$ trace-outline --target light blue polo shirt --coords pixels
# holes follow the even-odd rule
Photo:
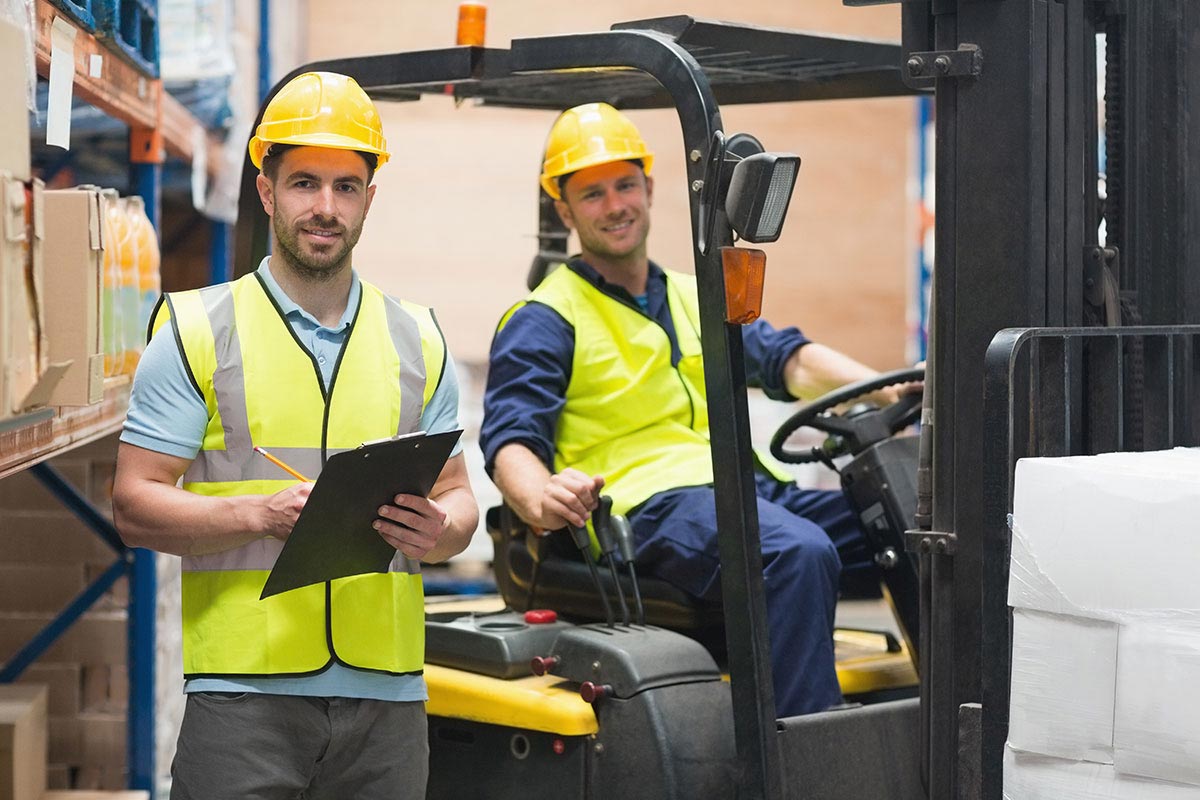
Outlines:
[[[181,458],[194,459],[200,449],[208,420],[206,406],[192,386],[172,332],[165,327],[147,345],[135,374],[127,417],[120,440],[129,444]],[[296,678],[191,679],[185,682],[185,692],[211,691],[244,692],[307,696],[365,698],[398,701],[424,701],[428,697],[422,676],[390,676],[350,669],[335,663],[319,675]],[[314,355],[327,386],[347,331],[360,299],[361,287],[358,275],[354,271],[346,311],[335,328],[324,327],[283,292],[269,270],[270,256],[263,259],[257,271],[302,344]],[[434,433],[458,429],[458,386],[453,362],[448,353],[442,380],[422,413],[419,429]],[[459,444],[453,454],[462,452]]]

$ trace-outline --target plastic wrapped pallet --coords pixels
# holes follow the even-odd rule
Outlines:
[[[1021,752],[1009,747],[1005,751],[1004,772],[1004,800],[1195,800],[1200,797],[1200,787],[1125,775],[1116,771],[1112,766],[1084,761],[1074,761]]]
[[[1005,774],[1005,796],[1016,798],[1200,798],[1200,583],[1194,578],[1194,565],[1200,561],[1196,508],[1200,508],[1200,450],[1181,450],[1022,460],[1017,466],[1012,527],[1009,603],[1013,608],[1013,651],[1009,745]]]

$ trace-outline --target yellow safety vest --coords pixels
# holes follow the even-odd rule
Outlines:
[[[230,283],[167,295],[150,327],[155,332],[169,318],[193,386],[207,406],[209,419],[200,453],[184,475],[182,488],[206,496],[271,494],[296,483],[252,449],[262,446],[315,480],[328,457],[369,440],[417,431],[422,411],[439,383],[446,357],[445,342],[429,309],[393,299],[363,281],[360,303],[346,336],[331,386],[325,388],[315,359],[303,348],[256,273]],[[354,668],[392,674],[420,674],[424,655],[423,590],[419,563],[397,553],[388,573],[340,579],[258,600],[262,587],[283,543],[269,537],[220,553],[182,558],[182,597],[184,676],[295,676],[318,673],[335,662]]]
[[[571,374],[555,437],[555,472],[569,467],[605,478],[604,492],[613,498],[613,513],[624,514],[659,492],[682,487],[712,484],[713,477],[697,291],[694,276],[666,270],[667,298],[681,357],[673,367],[671,345],[665,329],[638,309],[601,291],[566,266],[554,270],[526,299],[509,310],[499,323],[501,329],[519,307],[534,301],[553,308],[575,330]],[[792,480],[780,464],[759,454],[760,464],[779,480]]]

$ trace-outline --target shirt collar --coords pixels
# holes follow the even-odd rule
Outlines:
[[[272,298],[286,317],[290,318],[301,317],[317,327],[324,327],[316,318],[306,311],[287,295],[274,278],[269,268],[270,255],[261,261],[257,271]],[[329,329],[335,332],[341,331],[352,322],[357,311],[361,290],[360,281],[356,271],[351,269],[351,284],[346,308],[337,326]]]
[[[609,282],[596,270],[579,256],[567,261],[568,265],[574,272],[604,293],[633,301],[633,297],[624,287]],[[665,290],[666,277],[664,271],[657,265],[652,260],[649,265],[646,295],[654,296],[660,287]]]

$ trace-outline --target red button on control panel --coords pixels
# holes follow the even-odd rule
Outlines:
[[[524,612],[524,621],[529,624],[545,624],[557,622],[557,614],[554,610],[544,609],[535,609]]]

